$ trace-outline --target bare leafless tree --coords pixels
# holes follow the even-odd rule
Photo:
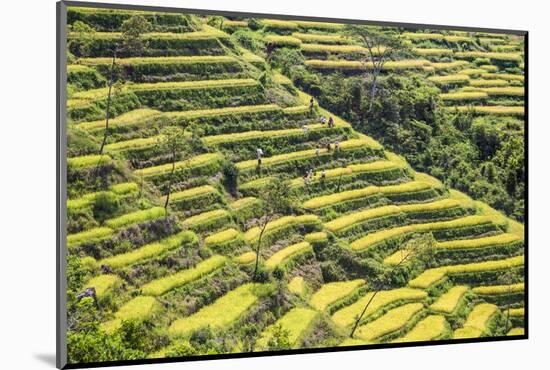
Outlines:
[[[350,333],[350,338],[353,338],[354,334],[361,322],[367,310],[377,295],[383,290],[390,285],[391,279],[395,271],[404,264],[414,257],[423,260],[426,265],[428,265],[433,257],[433,249],[435,245],[435,240],[431,234],[424,234],[413,238],[400,249],[401,253],[400,259],[398,263],[394,265],[391,269],[387,270],[377,277],[372,284],[374,286],[374,290],[371,296],[363,308],[360,315],[356,319],[353,327]]]

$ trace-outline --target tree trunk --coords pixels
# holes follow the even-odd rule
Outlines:
[[[255,266],[253,274],[253,281],[255,281],[256,280],[258,267],[259,261],[259,254],[261,246],[262,237],[265,230],[269,221],[269,218],[266,218],[266,220],[263,225],[259,237],[256,249],[256,255]]]
[[[377,83],[377,78],[380,71],[375,70],[373,73],[373,80],[372,84],[371,93],[369,104],[369,114],[372,110],[372,109],[376,93]]]
[[[171,190],[172,182],[173,184],[173,179],[175,171],[175,153],[172,153],[172,168],[170,176],[170,178],[168,186],[166,199],[164,207],[165,209],[165,216],[169,215],[168,214],[167,209],[169,203],[169,199]]]
[[[337,188],[337,192],[340,192],[341,182],[343,174],[342,172],[339,177]]]
[[[375,291],[375,292],[369,300],[365,306],[361,314],[356,321],[352,330],[350,334],[350,338],[353,338],[354,333],[359,325],[360,322],[366,311],[370,305],[372,301],[379,292],[380,290],[380,288]]]
[[[508,328],[510,312],[510,305],[509,298],[508,299],[507,308],[505,326],[505,331],[504,335],[507,335],[509,329]],[[508,298],[511,294],[511,285],[509,285]]]
[[[375,297],[382,289],[383,285],[380,283],[377,287],[371,298],[369,300],[362,311],[362,312],[359,317],[358,317],[350,334],[350,338],[353,338],[353,336],[363,317],[371,303]],[[409,252],[401,259],[399,263],[392,268],[389,272],[390,275],[401,265],[410,257],[411,253],[412,252]]]
[[[106,145],[106,141],[108,136],[110,112],[111,98],[112,87],[114,83],[115,66],[117,50],[115,49],[113,55],[109,81],[108,90],[107,102],[105,118],[106,117],[104,134],[103,139],[99,153],[100,155],[103,154],[104,146]]]

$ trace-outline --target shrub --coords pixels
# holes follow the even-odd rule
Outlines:
[[[238,185],[239,171],[238,167],[234,163],[230,161],[224,161],[222,167],[222,171],[224,178],[224,185],[228,192],[232,194],[236,194]]]
[[[259,216],[260,210],[260,200],[254,197],[244,197],[228,205],[231,210],[232,210],[234,215],[239,222],[243,223],[249,220]],[[239,189],[242,190],[242,187]]]
[[[101,86],[105,83],[105,78],[102,76],[95,70],[89,67],[82,65],[67,65],[67,84],[73,85],[79,89],[84,89],[84,90],[97,88]]]
[[[97,197],[101,196],[105,194],[110,198],[114,196],[120,201],[123,198],[131,196],[137,193],[139,189],[138,185],[130,182],[131,183],[122,183],[109,186],[109,191],[105,191],[89,193],[85,194],[79,198],[67,200],[67,208],[70,210],[77,210],[88,207],[95,204]]]
[[[94,197],[93,210],[94,218],[102,222],[117,211],[120,206],[119,198],[116,194],[109,192],[101,192]]]

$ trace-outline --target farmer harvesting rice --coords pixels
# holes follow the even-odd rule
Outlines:
[[[263,154],[263,150],[261,148],[257,148],[257,152],[258,166],[262,165],[261,164],[261,159]]]

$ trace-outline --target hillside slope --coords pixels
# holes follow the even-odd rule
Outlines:
[[[379,142],[354,130],[349,123],[321,106],[288,79],[224,32],[249,26],[244,22],[226,20],[221,30],[208,25],[202,17],[141,14],[155,26],[141,37],[148,42],[139,54],[118,55],[116,62],[119,82],[114,88],[107,140],[102,155],[98,154],[104,136],[112,44],[121,37],[122,22],[134,15],[129,11],[105,11],[92,16],[89,9],[70,8],[70,41],[68,157],[69,355],[71,362],[268,350],[495,336],[517,333],[523,324],[524,226],[458,191],[448,189],[435,178],[415,171],[403,158],[385,149]],[[289,213],[279,214],[267,225],[260,254],[261,273],[257,281],[251,281],[263,192],[276,179],[286,180],[297,203]],[[100,333],[119,340],[125,351],[87,355],[83,332],[84,310],[92,310]],[[162,144],[168,127],[184,127],[193,155],[175,159],[173,178],[171,157]],[[419,241],[432,244],[430,263],[415,255],[401,264],[403,248]],[[331,25],[312,22],[296,22],[294,32],[329,42],[316,32]],[[76,293],[94,287],[99,309],[77,302]],[[356,318],[374,294],[353,338],[348,338]],[[97,32],[75,32],[75,22],[84,22]],[[138,345],[131,339],[132,322],[140,328]],[[376,281],[381,275],[389,277],[378,294]],[[172,190],[167,213],[163,208],[169,183]],[[290,43],[272,33],[271,41]],[[264,152],[260,166],[257,160],[257,148]],[[271,21],[270,27],[277,29],[286,25]],[[511,270],[517,273],[507,280],[502,276]],[[334,123],[322,123],[321,116]]]

